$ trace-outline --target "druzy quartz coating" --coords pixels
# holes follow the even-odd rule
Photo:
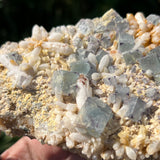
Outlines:
[[[146,160],[150,159],[159,160],[160,154],[160,47],[160,15],[151,14],[146,18],[141,12],[137,12],[135,15],[128,13],[125,18],[121,17],[114,9],[110,9],[101,17],[97,17],[93,19],[80,19],[76,25],[66,25],[53,27],[50,32],[46,31],[44,27],[36,25],[33,27],[31,36],[19,42],[6,42],[0,49],[0,129],[11,135],[32,135],[42,142],[52,145],[57,145],[74,152],[89,160]]]

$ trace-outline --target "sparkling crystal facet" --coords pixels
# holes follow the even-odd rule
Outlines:
[[[79,76],[79,74],[74,72],[71,72],[63,70],[58,70],[60,71],[55,71],[53,74],[52,78],[52,82],[51,83],[53,91],[59,93],[57,94],[67,95],[75,93],[76,83]]]
[[[82,127],[86,132],[88,134],[95,137],[101,136],[100,135],[103,131],[108,122],[112,117],[112,112],[108,105],[103,102],[97,98],[95,97],[88,97],[85,103],[81,109],[78,116],[79,116],[79,122]]]

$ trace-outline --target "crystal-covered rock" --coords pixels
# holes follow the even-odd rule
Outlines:
[[[91,68],[89,63],[85,60],[81,60],[74,62],[70,64],[70,68],[72,72],[83,73],[81,74],[87,75],[89,72]]]
[[[120,34],[119,32],[118,43],[118,50],[120,53],[131,50],[134,46],[135,45],[134,38],[133,36],[127,33],[123,32],[121,32]]]
[[[136,50],[132,51],[133,50],[129,51],[123,53],[123,57],[125,61],[126,65],[133,64],[137,62],[137,60],[141,58],[142,56],[142,54],[140,50]]]
[[[100,100],[96,97],[88,97],[85,103],[82,107],[78,115],[78,122],[77,127],[79,131],[85,134],[88,134],[95,137],[99,137],[104,130],[104,129],[109,121],[112,117],[112,112],[109,106],[102,101]]]
[[[146,18],[148,22],[153,24],[156,25],[160,23],[160,16],[153,14],[151,14]]]
[[[77,78],[78,80],[79,75],[78,73],[62,70],[58,70],[60,71],[54,71],[52,78],[51,85],[53,90],[55,94],[64,95],[74,94],[75,93]]]

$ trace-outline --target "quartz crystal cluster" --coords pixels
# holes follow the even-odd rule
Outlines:
[[[60,146],[65,149],[75,152],[86,159],[99,160],[150,160],[148,159],[157,160],[160,158],[160,60],[160,16],[152,14],[146,17],[140,11],[134,15],[129,13],[123,19],[115,10],[111,9],[102,16],[92,19],[81,19],[76,25],[72,25],[53,27],[49,33],[42,26],[34,25],[32,31],[32,35],[19,42],[6,42],[0,49],[0,129],[11,135],[31,135],[35,137],[43,143]]]

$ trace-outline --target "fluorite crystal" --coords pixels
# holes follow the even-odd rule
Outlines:
[[[117,80],[115,76],[110,77],[106,78],[103,80],[106,85],[110,85],[117,86]]]
[[[87,75],[89,73],[90,69],[90,64],[85,60],[81,60],[74,62],[70,64],[70,68],[72,72],[83,73],[81,74]]]
[[[106,54],[110,54],[109,53],[101,49],[99,50],[98,51],[96,55],[96,58],[98,62],[99,63],[102,57],[106,55]]]
[[[126,65],[133,64],[135,64],[139,58],[140,59],[142,56],[142,54],[140,50],[133,50],[135,51],[130,50],[132,51],[127,51],[123,53],[123,57],[125,61]]]
[[[78,73],[62,70],[58,70],[60,71],[55,71],[53,74],[51,84],[53,91],[57,94],[66,95],[73,94],[75,93],[76,83],[79,76],[79,74]]]
[[[132,97],[128,100],[127,105],[125,116],[128,117],[134,121],[138,121],[141,120],[142,115],[145,111],[146,107],[146,103],[143,101],[138,97],[134,96],[135,97]]]
[[[153,53],[148,53],[148,55],[140,59],[139,61],[142,68],[142,69],[146,71],[146,70],[150,70],[155,74],[156,74],[160,73],[160,68],[159,70],[160,66],[160,62],[158,57],[157,54]]]
[[[160,22],[160,16],[154,14],[150,14],[146,19],[147,19],[147,21],[155,25],[159,24]]]
[[[119,34],[118,41],[118,50],[120,53],[131,50],[134,46],[135,44],[133,36],[129,34],[124,32],[120,32]]]
[[[94,26],[94,22],[93,24],[92,20],[88,19],[81,19],[76,25],[77,28],[79,33],[86,35],[92,32],[93,32]]]
[[[88,97],[85,103],[82,107],[78,115],[78,122],[77,126],[81,132],[88,134],[95,137],[99,137],[103,131],[109,121],[112,117],[112,112],[109,106],[102,101],[100,100],[96,97]]]
[[[100,41],[93,36],[91,36],[88,38],[88,42],[87,51],[90,52],[91,52],[95,54],[97,51],[99,47],[100,42],[98,42]]]
[[[8,53],[9,60],[10,59],[12,60],[19,65],[22,61],[23,59],[21,55],[16,52],[10,52],[12,53]]]

